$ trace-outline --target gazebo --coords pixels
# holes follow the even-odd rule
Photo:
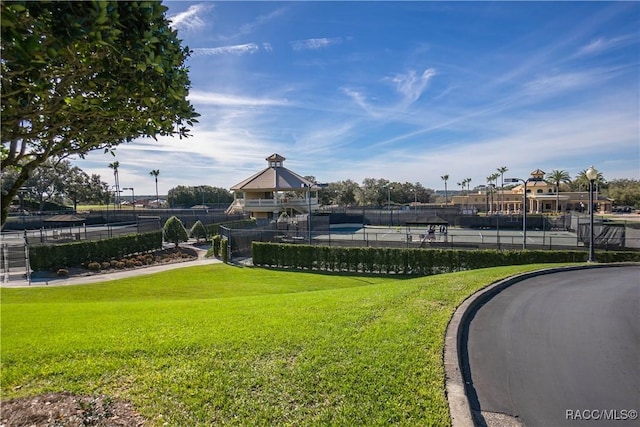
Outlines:
[[[302,176],[284,167],[283,164],[286,159],[280,155],[275,153],[265,159],[268,163],[268,167],[231,187],[234,194],[234,200],[227,210],[227,213],[236,213],[240,212],[247,213],[252,217],[259,219],[277,220],[283,212],[291,215],[300,214],[306,214],[319,208],[317,192],[320,188],[318,185],[306,179]]]

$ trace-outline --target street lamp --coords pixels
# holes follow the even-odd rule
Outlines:
[[[114,214],[116,209],[118,206],[119,208],[119,197],[120,193],[124,190],[118,188],[118,186],[114,185],[112,186],[111,187],[111,191],[114,195]],[[115,187],[115,191],[114,189]]]
[[[584,173],[589,181],[589,203],[590,221],[589,244],[589,255],[588,262],[595,262],[594,239],[594,199],[593,195],[594,187],[594,183],[598,176],[598,172],[593,166],[589,166],[591,167]]]
[[[309,245],[313,244],[312,243],[311,240],[312,236],[311,227],[311,189],[312,185],[303,183],[300,185],[305,188],[307,188],[307,194],[306,194],[308,205],[308,209],[307,226]]]
[[[131,190],[132,192],[132,202],[133,210],[135,213],[135,203],[134,188],[132,187],[127,187],[122,189],[123,190]]]
[[[414,193],[414,212],[416,215],[417,218],[417,189],[412,189],[412,190]]]
[[[393,188],[392,186],[389,186],[387,187],[388,191],[388,208],[390,212],[390,226],[394,225],[393,224],[393,214],[391,208],[391,200],[390,193]]]
[[[517,182],[521,182],[524,184],[523,199],[522,203],[523,217],[523,249],[526,249],[526,222],[527,208],[526,204],[527,192],[527,184],[528,180],[517,178],[506,178],[503,182],[509,182],[513,183]],[[504,199],[503,202],[504,204]]]

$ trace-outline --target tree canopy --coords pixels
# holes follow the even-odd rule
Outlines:
[[[227,189],[205,185],[199,186],[184,186],[180,185],[169,189],[167,199],[169,206],[173,208],[182,207],[186,208],[198,205],[227,204],[233,202],[233,195]]]
[[[2,140],[1,173],[12,169],[19,173],[13,186],[2,196],[2,225],[6,220],[9,204],[34,169],[48,159],[60,159],[73,155],[81,156],[95,149],[111,150],[120,144],[137,138],[170,135],[186,137],[198,114],[187,99],[190,83],[185,61],[190,52],[181,43],[165,16],[166,7],[155,1],[89,1],[85,2],[65,1],[57,2],[1,1],[1,62]]]

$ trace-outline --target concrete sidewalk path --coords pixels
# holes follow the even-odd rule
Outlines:
[[[90,284],[103,282],[125,278],[151,274],[181,268],[205,265],[210,265],[223,262],[215,258],[205,258],[206,250],[201,249],[187,244],[180,247],[195,249],[199,257],[194,260],[169,263],[142,267],[126,270],[103,273],[80,275],[65,277],[38,277],[38,274],[32,275],[31,284],[24,277],[14,278],[5,283],[0,283],[0,287],[5,288],[26,288],[56,286],[64,286]]]

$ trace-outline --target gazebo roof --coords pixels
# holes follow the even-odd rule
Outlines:
[[[282,164],[285,158],[275,153],[265,159],[270,163],[268,167],[246,179],[231,187],[231,190],[238,191],[287,191],[296,190],[301,191],[306,187],[310,187],[313,189],[318,189],[315,184],[296,173],[282,166]]]

